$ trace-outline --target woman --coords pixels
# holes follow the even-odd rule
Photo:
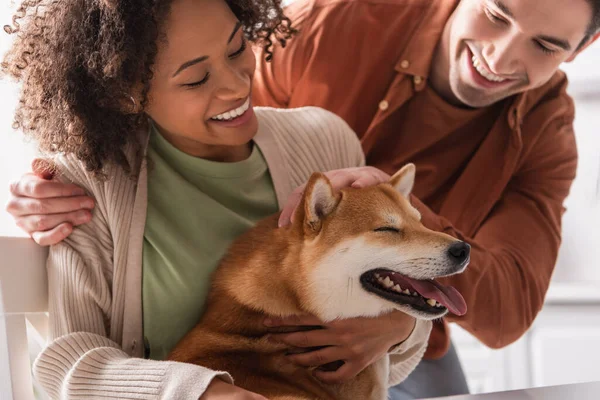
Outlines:
[[[83,188],[96,200],[91,223],[76,227],[68,239],[51,247],[48,263],[52,341],[33,366],[36,377],[52,397],[82,397],[242,399],[257,396],[233,385],[227,372],[162,360],[172,347],[197,322],[203,310],[210,275],[232,240],[260,219],[277,211],[287,198],[315,170],[334,170],[364,165],[364,158],[355,135],[341,119],[316,107],[296,110],[252,109],[251,88],[256,60],[246,41],[262,41],[270,58],[271,40],[284,42],[293,34],[277,0],[249,1],[198,0],[146,1],[95,0],[72,2],[33,0],[24,2],[14,22],[17,38],[1,67],[23,84],[23,91],[15,122],[38,141],[42,149],[56,154],[57,175]],[[390,384],[403,380],[421,358],[429,325],[399,313],[370,320],[340,321],[327,326],[332,345],[339,346],[339,358],[348,362],[338,371],[317,373],[325,381],[354,374],[394,347]],[[360,357],[361,364],[343,356],[350,349]],[[371,343],[356,350],[366,331]],[[337,340],[351,333],[355,341]],[[293,335],[281,338],[293,342]],[[305,355],[301,362],[312,363]]]

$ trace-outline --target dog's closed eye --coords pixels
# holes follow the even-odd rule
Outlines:
[[[375,229],[374,231],[377,232],[387,232],[400,233],[400,229],[394,227],[386,226],[384,227],[380,227]]]

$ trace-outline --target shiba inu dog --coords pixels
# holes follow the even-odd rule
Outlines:
[[[388,183],[361,189],[350,188],[335,192],[324,174],[314,173],[307,185],[293,224],[286,228],[277,228],[277,215],[268,218],[236,240],[214,274],[206,311],[198,325],[184,337],[171,353],[168,359],[197,364],[213,369],[229,371],[238,386],[276,400],[323,399],[386,400],[390,357],[385,357],[367,368],[349,382],[336,385],[327,385],[314,378],[309,369],[292,364],[285,360],[286,347],[266,339],[267,329],[262,323],[266,317],[312,314],[325,321],[363,316],[377,316],[397,309],[420,319],[438,319],[449,311],[460,315],[466,312],[465,300],[454,288],[441,285],[432,279],[462,272],[469,262],[470,246],[448,235],[426,229],[421,223],[418,211],[410,205],[408,196],[414,184],[415,166],[409,163],[395,174]]]

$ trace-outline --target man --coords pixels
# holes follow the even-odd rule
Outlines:
[[[287,14],[300,33],[283,51],[277,50],[270,64],[260,56],[253,103],[278,107],[321,106],[343,117],[361,138],[368,164],[391,174],[408,161],[418,165],[413,202],[427,227],[452,234],[472,244],[471,264],[464,274],[446,279],[466,298],[469,311],[464,317],[450,316],[434,327],[425,360],[403,384],[391,390],[393,400],[460,394],[469,391],[449,337],[448,322],[456,322],[490,347],[500,348],[514,341],[528,329],[542,306],[558,252],[564,200],[575,176],[577,158],[573,130],[574,104],[566,92],[567,78],[557,69],[562,62],[569,62],[598,37],[600,0],[335,0],[297,0],[287,8]],[[22,227],[45,243],[63,239],[58,229],[48,230],[64,220],[56,217],[48,226],[34,228],[29,188],[41,188],[41,181],[29,176],[13,188],[14,198],[8,207]],[[41,189],[35,197],[52,197]],[[75,205],[60,212],[81,208]]]
[[[422,213],[425,226],[462,238],[473,246],[470,266],[464,274],[448,279],[466,298],[469,312],[463,317],[450,316],[433,330],[425,360],[401,387],[392,389],[394,400],[457,394],[468,391],[454,351],[449,352],[448,322],[456,322],[490,347],[498,348],[510,344],[528,329],[543,304],[559,248],[562,205],[575,175],[577,157],[573,131],[574,106],[566,91],[567,79],[558,69],[560,63],[570,61],[597,38],[600,1],[576,0],[466,0],[459,1],[404,0],[296,0],[286,12],[301,34],[269,63],[260,63],[253,97],[258,104],[278,107],[321,106],[342,116],[360,136],[369,164],[391,174],[408,161],[418,165],[414,203]]]

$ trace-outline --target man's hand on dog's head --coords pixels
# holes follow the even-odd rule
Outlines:
[[[349,187],[359,188],[371,186],[390,181],[390,176],[384,172],[374,167],[367,166],[342,169],[326,172],[325,174],[330,181],[334,190],[338,190]],[[283,227],[288,225],[293,221],[295,212],[302,198],[306,184],[294,189],[281,213],[279,220],[279,227]]]
[[[286,318],[270,318],[265,321],[265,325],[272,328],[291,327],[297,327],[298,331],[287,333],[274,333],[269,335],[270,340],[280,342],[290,346],[290,351],[287,356],[290,361],[305,367],[317,367],[326,366],[338,362],[339,369],[317,368],[314,372],[315,377],[326,383],[338,383],[347,381],[353,378],[367,367],[388,353],[391,348],[407,339],[414,329],[416,321],[413,317],[398,311],[373,318],[362,317],[335,321],[328,323],[324,323],[314,316],[294,316]],[[312,330],[305,329],[312,326]]]

